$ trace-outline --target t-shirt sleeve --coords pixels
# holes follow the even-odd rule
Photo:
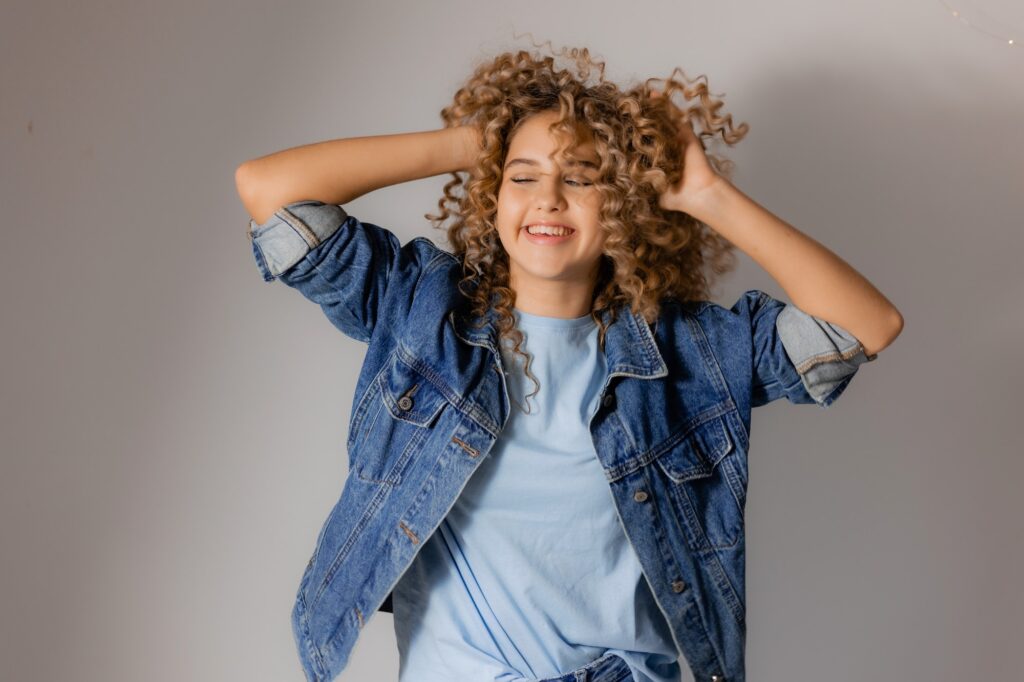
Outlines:
[[[862,363],[875,360],[878,353],[868,356],[859,340],[840,326],[808,314],[792,304],[781,301],[760,290],[749,290],[732,307],[732,312],[742,316],[749,325],[752,353],[751,407],[758,407],[783,397],[796,404],[816,404],[823,408],[829,407],[844,391]]]
[[[280,280],[320,306],[331,323],[349,337],[368,343],[381,314],[389,286],[400,270],[403,275],[413,274],[419,266],[416,247],[410,243],[404,248],[395,234],[386,229],[351,216],[340,206],[313,200],[303,200],[284,205],[261,225],[250,219],[247,233],[256,263],[265,281]]]

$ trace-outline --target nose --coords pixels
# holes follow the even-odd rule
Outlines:
[[[537,206],[539,210],[546,212],[553,210],[563,210],[566,206],[566,201],[558,180],[549,180],[541,183],[537,197]]]

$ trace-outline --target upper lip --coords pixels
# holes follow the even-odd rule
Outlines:
[[[561,223],[550,221],[544,221],[534,221],[526,224],[522,226],[522,229],[532,226],[542,226],[563,227],[574,231],[575,229],[568,225]]]

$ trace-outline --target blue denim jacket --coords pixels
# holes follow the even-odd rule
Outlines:
[[[422,236],[402,245],[391,231],[351,216],[340,206],[305,199],[284,206],[263,224],[250,221],[247,235],[264,281],[280,280],[317,304],[339,331],[368,345],[356,384],[347,437],[348,473],[341,494],[323,525],[299,585],[291,620],[299,656],[308,681],[329,682],[341,673],[366,622],[377,611],[390,611],[390,593],[424,542],[436,530],[511,414],[493,311],[475,318],[456,285],[462,273],[458,259]],[[828,406],[844,391],[860,363],[874,359],[849,332],[757,290],[749,290],[729,309],[710,302],[663,301],[661,315],[651,326],[624,306],[606,333],[607,378],[589,427],[623,527],[694,680],[742,682],[745,678],[745,549],[744,526],[751,408],[785,397],[792,403]]]

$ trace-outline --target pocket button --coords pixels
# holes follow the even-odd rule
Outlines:
[[[408,396],[402,396],[397,402],[399,407],[403,410],[407,411],[411,409],[413,405],[413,400]]]
[[[633,499],[638,502],[642,502],[647,501],[648,495],[645,491],[639,490],[634,493]]]

